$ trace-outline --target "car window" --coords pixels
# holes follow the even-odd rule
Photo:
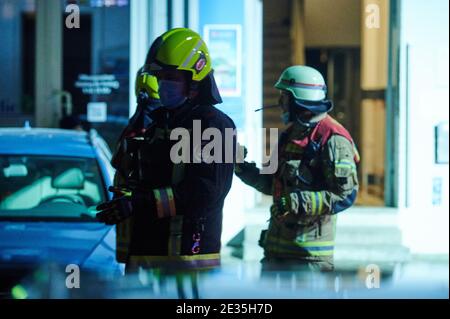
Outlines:
[[[85,158],[79,158],[40,156],[10,156],[0,155],[0,217],[10,216],[25,217],[34,217],[38,216],[70,218],[95,216],[95,206],[105,200],[105,184],[102,180],[98,165],[95,159]]]

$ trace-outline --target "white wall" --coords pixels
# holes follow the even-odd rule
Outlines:
[[[244,22],[243,47],[244,71],[245,73],[243,86],[245,91],[244,98],[246,116],[245,117],[245,129],[238,131],[238,141],[241,145],[245,145],[249,152],[247,160],[256,162],[259,168],[261,167],[262,149],[262,142],[263,134],[261,129],[262,125],[262,112],[255,113],[254,110],[258,105],[262,105],[262,5],[259,0],[245,0],[244,5]],[[234,237],[241,230],[246,226],[246,215],[250,209],[254,208],[256,201],[260,194],[250,187],[246,185],[238,178],[234,175],[233,184],[231,190],[225,201],[223,224],[222,240],[224,244]]]
[[[434,127],[441,122],[449,120],[449,96],[448,65],[449,27],[448,14],[449,5],[447,0],[409,0],[401,3],[401,14],[400,111],[400,150],[400,173],[399,182],[400,187],[399,202],[401,222],[405,245],[410,246],[412,253],[449,253],[449,183],[448,179],[449,169],[448,165],[434,164],[435,145],[434,140]],[[441,205],[433,205],[433,180],[437,178],[442,179],[443,184]]]

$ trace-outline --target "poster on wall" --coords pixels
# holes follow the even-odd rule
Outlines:
[[[220,93],[224,97],[240,97],[242,90],[242,76],[241,25],[235,24],[229,24],[225,25],[221,24],[208,24],[204,26],[204,38],[209,50],[214,71],[214,76],[216,80]]]
[[[443,122],[436,126],[435,127],[435,164],[449,164],[449,122],[448,122]]]

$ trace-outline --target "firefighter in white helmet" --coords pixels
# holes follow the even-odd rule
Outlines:
[[[356,166],[359,161],[359,156],[354,143],[348,131],[328,114],[334,105],[326,98],[326,84],[321,74],[313,68],[305,66],[291,66],[284,71],[275,85],[280,91],[279,106],[283,109],[282,119],[284,123],[289,125],[286,131],[282,133],[278,145],[279,163],[277,172],[272,175],[261,174],[255,164],[246,162],[236,165],[236,173],[244,182],[265,194],[273,196],[273,202],[268,230],[263,231],[260,242],[265,254],[264,265],[270,266],[305,265],[315,269],[328,270],[334,269],[333,257],[335,242],[335,230],[337,214],[353,205],[358,191],[357,171]]]

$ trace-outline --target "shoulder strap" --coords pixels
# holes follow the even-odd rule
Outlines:
[[[354,159],[356,163],[359,163],[360,159],[359,153],[356,148],[355,144],[350,134],[341,124],[331,117],[332,116],[327,115],[327,117],[320,122],[314,129],[310,136],[312,141],[318,142],[322,148],[328,141],[332,135],[338,135],[342,136],[348,140],[352,144],[354,152]]]

